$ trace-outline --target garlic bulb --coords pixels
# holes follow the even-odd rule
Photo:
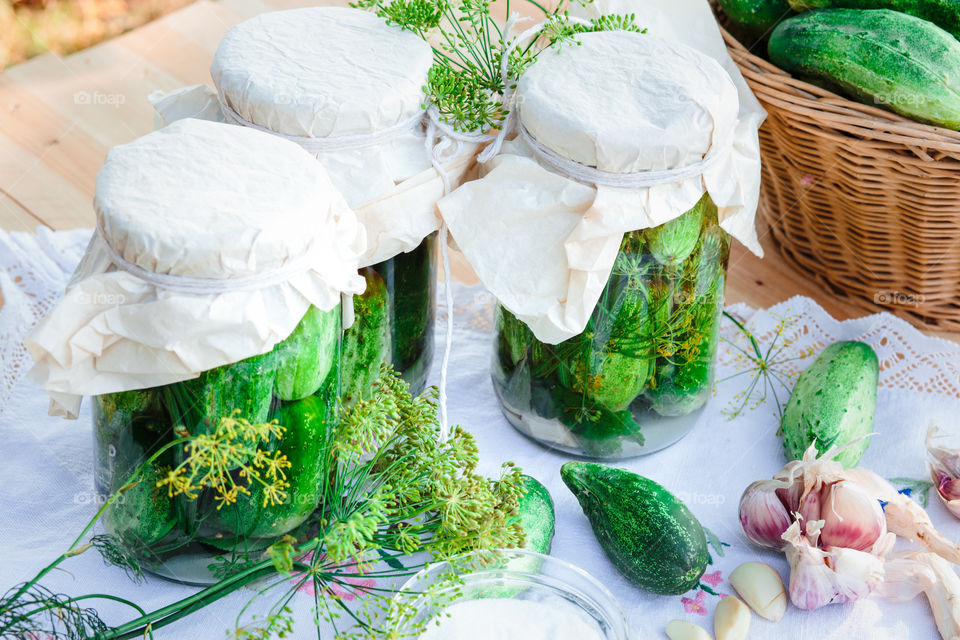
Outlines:
[[[926,445],[929,456],[928,466],[932,481],[943,504],[954,516],[960,518],[960,449],[947,446],[947,442],[951,440],[956,444],[957,437],[941,433],[937,427],[931,426],[928,431],[926,439]]]

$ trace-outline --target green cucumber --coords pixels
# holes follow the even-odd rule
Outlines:
[[[144,467],[136,484],[121,493],[116,502],[108,508],[104,515],[106,527],[121,539],[124,543],[137,549],[144,549],[162,540],[173,530],[177,521],[174,501],[169,495],[166,487],[157,487],[157,482],[166,476],[165,470],[152,463]]]
[[[361,398],[371,398],[373,386],[379,375],[381,364],[389,362],[391,354],[390,339],[391,334],[389,301],[386,283],[374,269],[369,267],[360,270],[366,281],[366,288],[363,294],[354,296],[353,300],[355,321],[353,325],[345,331],[342,340],[340,363],[341,373],[341,401],[348,406]]]
[[[164,403],[177,424],[181,425],[194,435],[213,431],[222,418],[232,416],[237,409],[240,416],[253,424],[263,423],[268,420],[275,384],[275,355],[271,352],[232,363],[204,371],[196,378],[165,386],[161,388]]]
[[[274,349],[277,364],[276,375],[276,394],[281,400],[292,401],[310,396],[320,388],[332,367],[338,346],[338,337],[340,329],[340,309],[339,305],[328,311],[322,311],[311,305],[293,332],[284,340],[276,345]]]
[[[780,23],[770,38],[768,50],[771,61],[786,71],[843,93],[859,101],[888,109],[912,119],[952,129],[960,129],[960,42],[945,30],[926,20],[891,10],[830,9],[803,13]]]
[[[286,500],[280,505],[264,505],[262,485],[253,482],[250,487],[250,495],[240,495],[235,505],[223,508],[218,520],[225,530],[247,538],[277,537],[288,532],[305,521],[317,507],[323,494],[326,471],[328,467],[328,433],[334,417],[332,395],[330,402],[318,395],[281,405],[276,416],[279,422],[286,430],[278,444],[279,452],[285,456],[291,465],[285,472],[289,486]]]
[[[685,261],[696,248],[705,217],[709,216],[716,208],[708,194],[704,193],[701,199],[689,210],[679,216],[660,225],[646,230],[645,234],[648,245],[648,249],[657,262],[665,266],[676,266]]]
[[[671,595],[681,594],[697,586],[710,561],[706,536],[701,524],[687,507],[662,486],[651,480],[625,470],[587,462],[568,462],[561,467],[561,477],[576,497],[590,522],[598,541],[612,563],[625,577],[638,586],[658,594]]]
[[[526,356],[535,339],[533,333],[525,323],[520,320],[511,312],[498,304],[496,308],[496,322],[497,344],[500,364],[506,373],[512,372]]]
[[[409,252],[400,254],[374,267],[386,283],[390,298],[390,309],[392,336],[392,362],[394,367],[411,386],[411,393],[417,394],[422,390],[432,353],[435,285],[433,236],[429,236],[416,248]]]
[[[960,4],[955,0],[788,0],[791,8],[795,11],[800,12],[811,10],[842,8],[867,10],[888,9],[926,20],[940,27],[956,38],[960,38]]]
[[[856,443],[844,449],[835,459],[848,468],[855,467],[869,444],[866,436],[872,433],[879,375],[879,364],[875,351],[863,342],[847,341],[832,344],[799,376],[784,411],[782,425],[785,451],[789,460],[799,459],[814,442],[820,454],[833,447],[842,447],[859,439]]]
[[[525,533],[525,542],[522,549],[544,554],[549,554],[551,550],[553,537],[555,532],[555,514],[554,505],[549,492],[545,486],[533,477],[524,474],[522,477],[524,493],[519,502],[520,521]]]
[[[774,27],[783,19],[794,13],[788,0],[718,0],[718,4],[728,19],[724,26],[743,44],[749,49],[769,36]]]

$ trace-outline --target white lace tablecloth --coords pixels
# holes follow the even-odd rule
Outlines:
[[[753,386],[752,362],[744,355],[745,338],[726,321],[715,397],[692,432],[675,447],[620,465],[656,480],[685,500],[707,528],[725,544],[722,555],[716,551],[701,588],[677,597],[657,597],[634,587],[614,571],[596,542],[578,504],[559,479],[559,467],[567,458],[538,446],[513,430],[500,414],[489,377],[493,298],[481,288],[455,287],[455,332],[448,390],[450,422],[461,423],[477,434],[485,470],[494,474],[504,459],[513,459],[550,488],[556,504],[558,522],[553,554],[583,567],[611,588],[627,613],[635,639],[660,638],[667,620],[685,618],[712,629],[712,612],[721,594],[731,593],[726,575],[744,560],[759,559],[776,566],[786,578],[787,565],[780,555],[751,548],[741,533],[736,513],[740,493],[751,481],[772,475],[784,463],[771,390],[760,381]],[[41,229],[38,235],[0,233],[0,288],[5,302],[0,313],[0,563],[0,590],[28,578],[65,548],[96,509],[92,500],[92,436],[88,409],[74,422],[47,417],[45,395],[21,377],[29,365],[20,338],[58,297],[90,234],[86,231],[52,233]],[[960,345],[925,336],[894,316],[882,314],[844,322],[834,321],[812,300],[798,297],[762,311],[736,304],[727,310],[744,320],[762,346],[776,342],[771,360],[783,376],[792,377],[811,361],[811,354],[833,341],[856,339],[870,343],[878,353],[882,367],[875,428],[878,433],[861,463],[920,496],[926,489],[923,437],[929,422],[950,429],[960,429]],[[892,604],[873,599],[806,613],[791,607],[783,621],[776,625],[754,617],[750,639],[857,640],[933,640],[939,637],[923,597],[913,602]],[[150,577],[137,586],[91,553],[75,558],[44,582],[64,593],[121,593],[146,608],[158,608],[195,590]],[[188,619],[156,633],[156,638],[218,638],[234,624],[235,614],[251,593],[239,593]],[[960,525],[932,495],[928,507],[934,522],[952,539],[960,539]],[[312,597],[304,596],[294,606],[300,621],[296,637],[311,637],[309,614]],[[118,620],[119,610],[106,605],[100,608],[108,620]],[[435,365],[431,383],[440,379]]]

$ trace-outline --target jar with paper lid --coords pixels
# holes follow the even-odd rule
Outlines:
[[[95,201],[97,229],[65,295],[25,340],[36,364],[29,375],[51,395],[51,412],[76,418],[82,396],[92,396],[95,442],[96,490],[102,504],[118,493],[102,517],[108,532],[146,569],[178,581],[198,584],[216,581],[210,567],[214,557],[240,558],[259,552],[282,535],[308,525],[321,496],[328,457],[323,449],[335,424],[339,393],[338,361],[341,347],[341,298],[363,290],[356,268],[366,240],[356,217],[313,158],[293,143],[253,130],[187,118],[110,151],[97,177]]]
[[[435,305],[435,239],[438,223],[434,204],[443,194],[444,182],[432,166],[426,138],[423,88],[433,59],[431,47],[415,34],[390,25],[373,13],[352,8],[317,7],[265,13],[234,26],[222,39],[210,69],[215,87],[193,86],[153,100],[158,113],[167,121],[186,115],[206,117],[265,131],[295,141],[317,157],[367,230],[368,248],[360,264],[367,288],[355,301],[355,325],[345,333],[341,364],[344,399],[350,401],[367,394],[382,362],[390,363],[418,393],[424,386],[432,358]],[[447,178],[456,186],[472,160],[472,149],[464,149],[461,155],[443,161]]]
[[[731,234],[759,254],[753,223],[760,177],[755,118],[741,117],[736,85],[716,60],[688,46],[647,33],[609,32],[579,35],[577,44],[543,52],[518,80],[514,99],[517,132],[483,168],[483,178],[466,184],[439,203],[439,209],[459,247],[497,301],[492,379],[506,419],[520,432],[548,446],[586,457],[615,459],[651,453],[672,444],[693,428],[711,394]]]

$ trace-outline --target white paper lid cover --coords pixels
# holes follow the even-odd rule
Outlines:
[[[315,7],[265,13],[234,26],[221,41],[211,66],[213,81],[226,102],[244,119],[277,132],[289,135],[324,137],[370,133],[400,124],[422,112],[423,90],[433,59],[431,47],[415,34],[387,24],[382,18],[364,10],[333,7]]]
[[[520,79],[517,92],[521,123],[536,141],[565,158],[606,171],[619,173],[675,169],[701,161],[718,135],[730,137],[737,121],[738,97],[733,81],[716,60],[683,44],[647,34],[620,31],[577,35],[577,43],[545,51]]]
[[[154,273],[206,278],[223,278],[253,275],[282,266],[301,257],[327,241],[328,223],[338,212],[349,211],[341,196],[331,185],[321,165],[297,145],[281,138],[246,128],[188,118],[110,150],[97,178],[94,203],[101,231],[111,247],[127,261]]]

